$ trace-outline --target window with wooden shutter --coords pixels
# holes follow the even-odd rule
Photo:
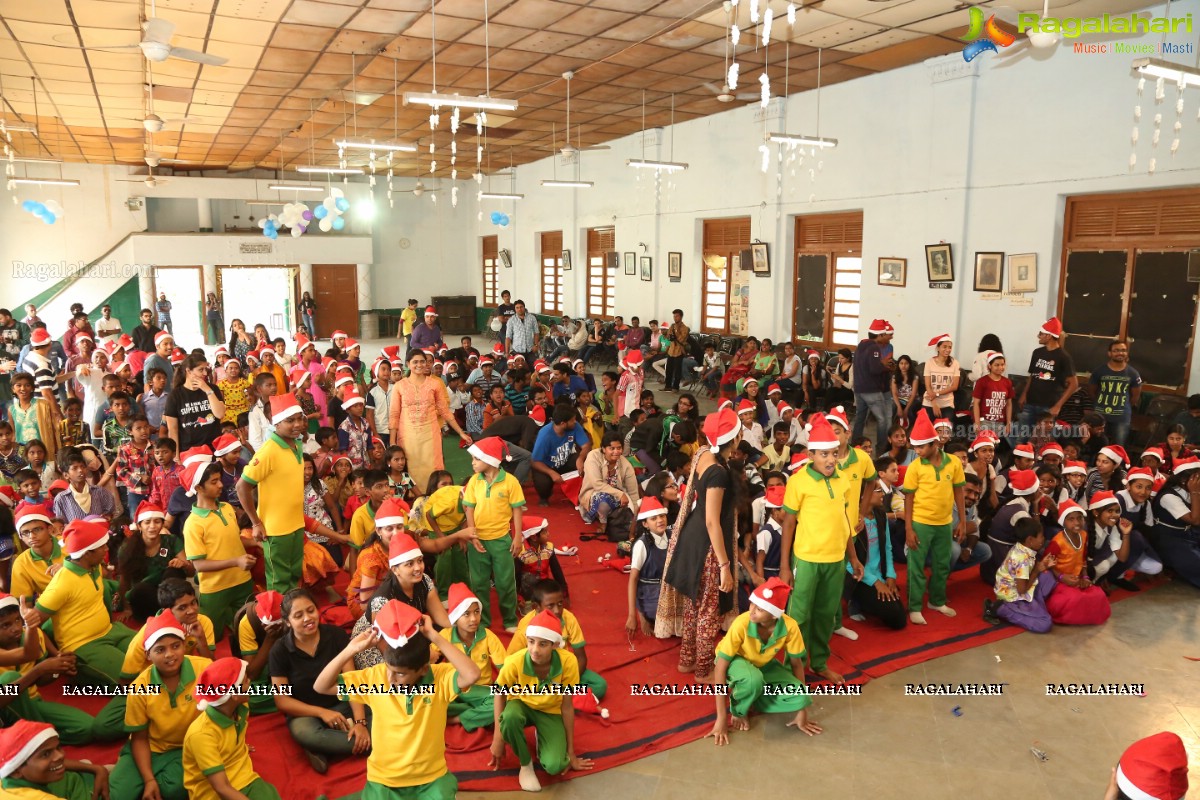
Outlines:
[[[540,235],[541,269],[541,313],[559,315],[563,313],[563,298],[564,294],[562,249],[563,235],[561,231],[544,232]]]
[[[604,227],[587,229],[587,316],[591,318],[610,319],[615,315],[615,291],[616,273],[615,260],[610,258],[609,254],[615,251],[615,227]]]
[[[1064,225],[1064,246],[1060,282],[1059,313],[1068,337],[1065,344],[1078,372],[1085,376],[1107,361],[1107,347],[1114,338],[1130,341],[1130,365],[1137,369],[1145,383],[1156,389],[1186,394],[1199,284],[1188,281],[1188,252],[1200,247],[1200,189],[1162,191],[1068,197]]]
[[[734,257],[751,246],[751,217],[703,220],[703,267],[701,328],[702,332],[726,335],[730,333],[730,290],[733,277],[731,273]]]
[[[861,212],[798,216],[796,220],[793,284],[792,338],[820,347],[856,346],[859,338],[859,329],[862,276],[862,242],[863,216]]]
[[[483,305],[487,307],[497,307],[499,298],[498,287],[498,236],[482,236],[482,249]]]

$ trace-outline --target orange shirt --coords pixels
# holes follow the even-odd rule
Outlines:
[[[1076,535],[1080,546],[1076,549],[1065,531],[1060,531],[1051,541],[1045,550],[1045,554],[1052,554],[1056,556],[1056,563],[1053,568],[1055,573],[1059,575],[1078,575],[1083,574],[1087,559],[1087,543],[1088,535],[1085,530]]]

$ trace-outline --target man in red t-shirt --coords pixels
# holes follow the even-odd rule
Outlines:
[[[1012,382],[1004,375],[1006,363],[1004,353],[989,351],[985,357],[988,373],[975,382],[972,393],[972,403],[974,416],[978,425],[982,428],[987,428],[1003,435],[1007,434],[1012,421],[1013,404],[1015,392]]]

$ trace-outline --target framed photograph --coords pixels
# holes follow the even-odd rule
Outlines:
[[[671,282],[680,282],[682,270],[682,254],[679,252],[668,252],[668,276]]]
[[[507,269],[512,268],[511,254],[509,250],[505,249],[499,250],[499,258],[503,267]]]
[[[642,281],[652,281],[652,257],[648,256],[642,256],[640,259],[640,277]]]
[[[571,251],[568,249],[564,249],[561,253],[562,270],[571,270]]]
[[[730,271],[736,271],[740,269],[741,255],[739,254],[733,254],[731,258]]]
[[[767,243],[755,243],[751,245],[752,269],[753,273],[758,276],[770,276],[770,272],[769,251]]]
[[[753,257],[751,249],[747,249],[740,251],[740,261],[739,259],[740,270],[745,271],[752,271],[753,267]]]
[[[1004,252],[976,252],[974,270],[974,291],[981,292],[1002,292],[1002,276]]]
[[[635,275],[637,271],[636,264],[636,254],[633,252],[624,252],[624,271],[625,275]]]
[[[878,285],[904,287],[906,283],[906,277],[907,259],[892,257],[881,257],[878,261]]]
[[[1022,293],[1035,292],[1037,288],[1037,253],[1032,253],[1010,255],[1008,267],[1008,292],[1013,293]]]
[[[954,278],[951,245],[946,243],[925,245],[928,278],[929,282],[952,282]]]

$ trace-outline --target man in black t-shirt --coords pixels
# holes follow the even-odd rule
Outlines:
[[[1016,426],[1009,437],[1009,442],[1014,445],[1029,438],[1039,415],[1047,411],[1057,418],[1064,404],[1078,388],[1078,381],[1070,356],[1061,348],[1062,323],[1054,316],[1040,328],[1038,334],[1039,348],[1035,349],[1030,358],[1029,375],[1019,401],[1020,411]]]

